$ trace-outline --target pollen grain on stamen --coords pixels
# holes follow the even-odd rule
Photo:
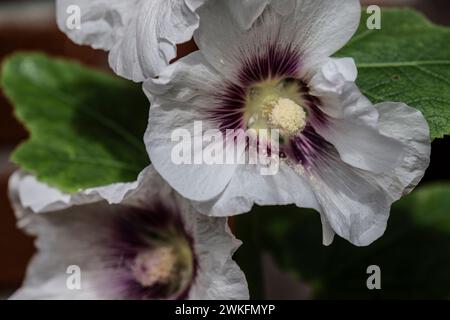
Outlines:
[[[272,108],[269,118],[269,123],[274,127],[279,129],[288,135],[294,135],[298,133],[305,127],[306,123],[306,114],[303,108],[290,99],[284,98],[279,98]]]

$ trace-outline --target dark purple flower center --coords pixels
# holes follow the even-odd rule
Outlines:
[[[307,166],[312,163],[316,154],[329,144],[315,132],[314,127],[318,125],[326,125],[327,117],[319,108],[320,102],[318,98],[311,95],[307,83],[299,77],[302,65],[301,54],[289,46],[273,45],[267,45],[266,49],[252,56],[242,54],[239,59],[240,67],[233,80],[227,80],[214,96],[217,105],[209,116],[224,134],[228,130],[269,129],[278,129],[280,134],[279,149],[280,158],[288,158],[297,164]]]
[[[118,263],[117,268],[121,269],[120,275],[115,281],[115,288],[123,293],[129,299],[182,299],[186,298],[195,277],[197,265],[193,245],[193,239],[186,231],[181,217],[176,208],[172,208],[162,204],[158,204],[149,209],[143,209],[132,207],[123,207],[123,211],[114,222],[114,236],[112,248],[112,258]]]

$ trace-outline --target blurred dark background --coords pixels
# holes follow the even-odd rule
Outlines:
[[[107,61],[107,55],[101,51],[97,51],[85,46],[77,46],[69,40],[58,29],[55,22],[54,0],[0,0],[0,61],[9,55],[17,51],[39,50],[52,55],[70,57],[97,68],[108,70]],[[7,198],[7,185],[8,177],[16,169],[8,160],[11,152],[17,144],[26,139],[27,133],[15,119],[11,107],[0,91],[0,298],[5,297],[20,285],[27,263],[33,252],[32,239],[25,236],[15,228],[15,219]],[[372,1],[362,1],[364,5],[372,4],[396,6],[411,6],[423,12],[433,21],[440,24],[450,25],[450,0],[374,0]],[[445,151],[449,145],[449,139],[447,138],[433,143],[432,167],[427,173],[425,180],[448,178],[443,176],[448,170],[445,163]],[[183,52],[191,46],[183,46]]]
[[[10,1],[0,0],[0,60],[17,51],[34,50],[43,51],[53,55],[72,57],[87,64],[102,68],[107,68],[105,53],[76,45],[66,38],[58,29],[55,22],[54,1],[41,1],[37,0],[29,1],[14,0]],[[32,240],[17,230],[15,226],[15,219],[7,198],[7,182],[9,176],[15,168],[8,160],[9,155],[16,145],[27,137],[27,133],[15,119],[12,113],[12,109],[0,90],[0,296],[6,296],[21,283],[26,265],[33,252]]]

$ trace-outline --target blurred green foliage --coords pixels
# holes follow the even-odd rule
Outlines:
[[[269,252],[275,259],[281,269],[295,274],[298,279],[312,287],[315,298],[332,299],[392,299],[396,298],[409,299],[417,299],[446,298],[450,296],[450,182],[426,185],[394,204],[387,230],[384,236],[368,247],[357,247],[336,236],[334,243],[329,248],[322,245],[322,233],[319,215],[311,210],[300,209],[294,206],[280,207],[255,207],[251,214],[238,217],[236,223],[239,238],[245,242],[254,240],[254,230],[248,233],[253,224],[252,219],[257,216],[258,239],[260,252]],[[368,276],[366,270],[369,265],[378,265],[381,269],[382,290],[368,290],[366,283]],[[237,255],[242,264],[243,270],[251,273],[256,256],[254,247],[244,248]],[[251,287],[254,291],[261,290],[260,284],[255,285],[252,281],[261,281],[250,276]]]

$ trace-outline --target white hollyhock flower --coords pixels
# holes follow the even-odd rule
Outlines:
[[[121,76],[138,82],[150,77],[156,76],[170,61],[176,57],[176,45],[190,40],[194,31],[198,27],[199,19],[196,10],[206,0],[57,0],[57,20],[59,28],[64,32],[76,43],[90,45],[94,48],[110,51],[109,62],[114,71]],[[81,25],[77,28],[74,24],[73,12],[71,8],[80,8]]]
[[[300,207],[313,208],[320,212],[324,229],[324,244],[332,243],[334,232],[357,245],[367,245],[382,235],[385,229],[392,203],[417,185],[429,163],[430,149],[429,129],[421,113],[402,103],[384,103],[373,105],[360,91],[354,83],[358,72],[351,58],[329,58],[352,37],[359,24],[361,8],[358,0],[297,0],[293,9],[283,15],[276,9],[287,2],[274,0],[246,33],[231,18],[230,10],[223,1],[208,2],[198,12],[203,17],[194,38],[200,50],[180,60],[166,69],[158,79],[148,80],[144,86],[153,105],[150,109],[149,125],[145,139],[148,152],[157,171],[183,196],[194,201],[201,212],[216,216],[225,216],[249,211],[254,203],[261,205],[284,205],[293,203]],[[277,175],[262,176],[258,165],[176,164],[171,157],[179,142],[170,136],[175,128],[181,128],[200,138],[202,133],[193,132],[193,122],[202,120],[203,130],[218,128],[225,134],[228,129],[247,129],[276,128],[281,132],[280,146],[277,154],[281,158]],[[199,147],[192,151],[196,154],[206,151]]]
[[[176,56],[176,45],[190,40],[194,32],[198,27],[200,18],[196,10],[208,0],[57,0],[57,20],[59,28],[78,44],[85,44],[90,45],[94,48],[110,51],[109,58],[110,65],[117,74],[126,78],[139,82],[158,75]],[[268,4],[270,0],[244,0],[242,4],[246,10],[234,11],[234,17],[242,27],[249,27],[256,18]],[[226,0],[227,4],[233,8],[236,2]],[[78,22],[77,14],[80,14]]]
[[[248,291],[244,274],[231,257],[240,244],[229,231],[226,218],[210,218],[193,211],[192,206],[178,195],[156,174],[149,174],[143,183],[119,205],[110,205],[104,201],[38,214],[25,207],[20,198],[19,190],[29,176],[21,173],[15,173],[10,180],[10,198],[18,218],[18,225],[31,235],[36,237],[37,253],[29,265],[24,284],[11,298],[20,299],[248,299]],[[79,270],[78,274],[69,274],[69,270]]]

